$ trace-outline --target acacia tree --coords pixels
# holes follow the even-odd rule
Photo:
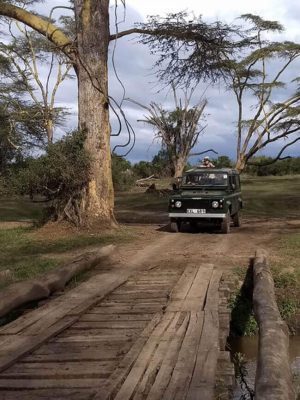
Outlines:
[[[214,76],[218,70],[219,60],[223,58],[225,53],[234,48],[228,37],[232,29],[219,23],[210,25],[206,24],[199,19],[195,21],[183,21],[182,17],[178,20],[170,18],[165,25],[161,22],[133,28],[123,32],[117,32],[111,35],[109,29],[109,0],[75,0],[71,2],[75,17],[75,41],[50,20],[17,6],[18,0],[1,0],[0,5],[0,15],[20,21],[44,36],[69,58],[74,67],[78,80],[78,94],[79,128],[86,133],[85,148],[91,157],[89,177],[78,198],[78,203],[76,209],[81,215],[80,221],[87,225],[111,225],[114,221],[113,209],[114,201],[111,168],[109,111],[111,100],[108,94],[108,78],[107,63],[109,42],[123,36],[135,33],[148,36],[154,36],[157,43],[163,43],[167,41],[171,46],[165,56],[173,56],[174,52],[186,46],[190,53],[196,52],[202,56],[202,64],[207,76]],[[24,4],[35,2],[30,0]],[[121,0],[124,5],[126,0]]]
[[[5,85],[10,86],[11,90],[7,96],[7,102],[10,102],[13,98],[21,103],[21,100],[25,95],[31,99],[26,101],[27,107],[22,110],[24,120],[27,118],[39,124],[41,132],[45,138],[44,142],[49,144],[53,142],[54,127],[63,124],[67,113],[63,108],[55,106],[55,98],[59,87],[66,78],[70,77],[69,72],[72,66],[61,53],[49,41],[17,22],[13,27],[10,22],[9,27],[12,39],[10,43],[0,42],[0,55],[8,60],[10,67],[5,76]],[[47,63],[48,69],[46,80],[43,83],[39,69],[39,63]],[[11,113],[10,121],[12,125],[17,125],[18,120],[14,118],[14,113]],[[50,82],[55,74],[54,82],[51,86]],[[18,34],[14,34],[14,28],[17,28]]]
[[[249,53],[231,64],[231,87],[235,95],[238,106],[237,139],[237,158],[236,167],[241,173],[247,164],[252,165],[251,160],[259,150],[264,149],[271,144],[281,140],[282,144],[277,156],[271,161],[274,162],[279,159],[283,159],[282,155],[285,150],[300,140],[300,90],[292,87],[296,82],[288,83],[283,81],[284,74],[291,65],[300,55],[300,45],[290,42],[270,42],[265,39],[264,34],[270,32],[280,32],[284,29],[279,23],[272,21],[266,21],[255,15],[248,14],[241,17],[251,23],[249,40],[255,48]],[[249,114],[250,110],[245,98],[250,93],[255,100],[252,110],[253,115],[245,120],[245,114]]]
[[[182,176],[183,171],[192,148],[196,145],[200,134],[204,128],[200,126],[200,121],[202,117],[207,101],[202,99],[197,105],[190,107],[190,103],[193,92],[191,89],[188,94],[188,90],[184,90],[184,97],[183,101],[177,98],[175,87],[173,85],[173,90],[175,106],[175,110],[169,111],[165,110],[160,104],[152,103],[147,109],[149,114],[144,121],[156,128],[156,137],[162,141],[162,147],[165,148],[173,164],[175,178]]]

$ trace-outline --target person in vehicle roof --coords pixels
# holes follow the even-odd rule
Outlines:
[[[204,158],[201,165],[199,166],[202,168],[214,168],[215,166],[210,160],[208,156],[204,157]]]

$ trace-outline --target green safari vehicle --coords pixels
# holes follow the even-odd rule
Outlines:
[[[235,227],[240,227],[240,211],[243,206],[241,191],[240,177],[236,169],[202,168],[198,168],[187,171],[182,177],[179,185],[173,184],[174,191],[169,200],[169,215],[172,232],[179,232],[181,227],[182,222],[188,222],[192,227],[196,227],[198,224],[212,222],[220,228],[222,233],[229,234],[231,221]]]

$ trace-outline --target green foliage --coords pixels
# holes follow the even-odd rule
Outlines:
[[[273,175],[276,176],[282,176],[287,175],[300,174],[300,157],[293,157],[282,160],[278,160],[274,162],[274,158],[263,156],[258,157],[253,157],[249,162],[257,165],[248,165],[245,171],[248,175],[265,176]]]
[[[127,189],[134,185],[136,178],[135,172],[133,170],[130,162],[123,157],[117,155],[113,153],[112,156],[112,172],[114,189],[118,191],[126,190]]]
[[[174,176],[174,167],[171,158],[170,152],[166,148],[162,148],[153,158],[151,162],[143,161],[136,163],[133,167],[133,171],[136,176],[140,178],[145,178],[154,175],[161,178]]]
[[[24,163],[23,168],[19,168],[16,172],[12,174],[11,178],[16,188],[17,192],[24,195],[28,195],[32,197],[36,195],[41,196],[51,201],[51,205],[48,209],[51,217],[58,218],[67,203],[75,199],[80,198],[81,192],[85,185],[88,179],[90,160],[88,155],[84,149],[85,134],[82,132],[73,132],[57,142],[48,146],[48,153],[36,158],[29,158]]]
[[[287,321],[288,320],[296,314],[299,310],[299,301],[296,301],[292,299],[279,299],[278,302],[278,307],[282,318]]]
[[[252,300],[248,297],[242,291],[238,291],[238,292],[232,295],[229,301],[229,306],[232,311],[231,318],[231,333],[236,336],[251,336],[256,334],[258,327],[252,311]]]
[[[231,168],[234,166],[234,162],[227,156],[225,155],[221,155],[223,156],[219,156],[217,159],[213,159],[212,162],[215,166],[217,168]]]
[[[150,176],[154,174],[154,170],[153,165],[151,162],[143,161],[141,161],[133,165],[133,170],[136,175],[141,178],[145,178]]]

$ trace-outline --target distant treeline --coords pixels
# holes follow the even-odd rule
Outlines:
[[[133,185],[135,181],[140,178],[145,178],[153,175],[159,178],[163,178],[172,177],[174,172],[172,169],[172,165],[169,161],[167,155],[164,151],[160,151],[151,161],[140,161],[134,164],[123,158],[113,154],[113,178],[115,189],[120,190],[125,189]],[[276,176],[287,175],[300,174],[300,157],[296,157],[275,161],[270,157],[261,156],[263,157],[256,157],[251,160],[251,165],[248,165],[244,172],[246,174],[255,176],[259,176],[278,175]],[[217,158],[211,160],[217,168],[234,168],[235,162],[227,156],[220,156]],[[187,164],[186,169],[189,169],[195,166],[201,162],[199,159],[198,162]]]
[[[69,186],[74,194],[81,187],[86,177],[89,160],[83,149],[83,140],[80,134],[76,133],[68,136],[48,147],[48,153],[37,158],[27,157],[19,159],[0,165],[0,195],[13,194],[21,194],[33,197],[39,195],[49,199],[55,199],[63,194]],[[171,178],[174,174],[173,165],[168,154],[165,150],[160,150],[151,161],[140,161],[134,164],[122,157],[112,154],[112,168],[114,188],[118,191],[126,190],[135,185],[137,179],[145,178],[153,175],[158,178]],[[300,174],[300,156],[276,161],[269,157],[254,157],[243,173],[254,176],[281,175],[287,175]],[[234,168],[235,163],[227,156],[221,156],[211,160],[217,168]],[[201,161],[192,159],[193,163],[187,164],[185,169],[189,169],[198,165]]]

